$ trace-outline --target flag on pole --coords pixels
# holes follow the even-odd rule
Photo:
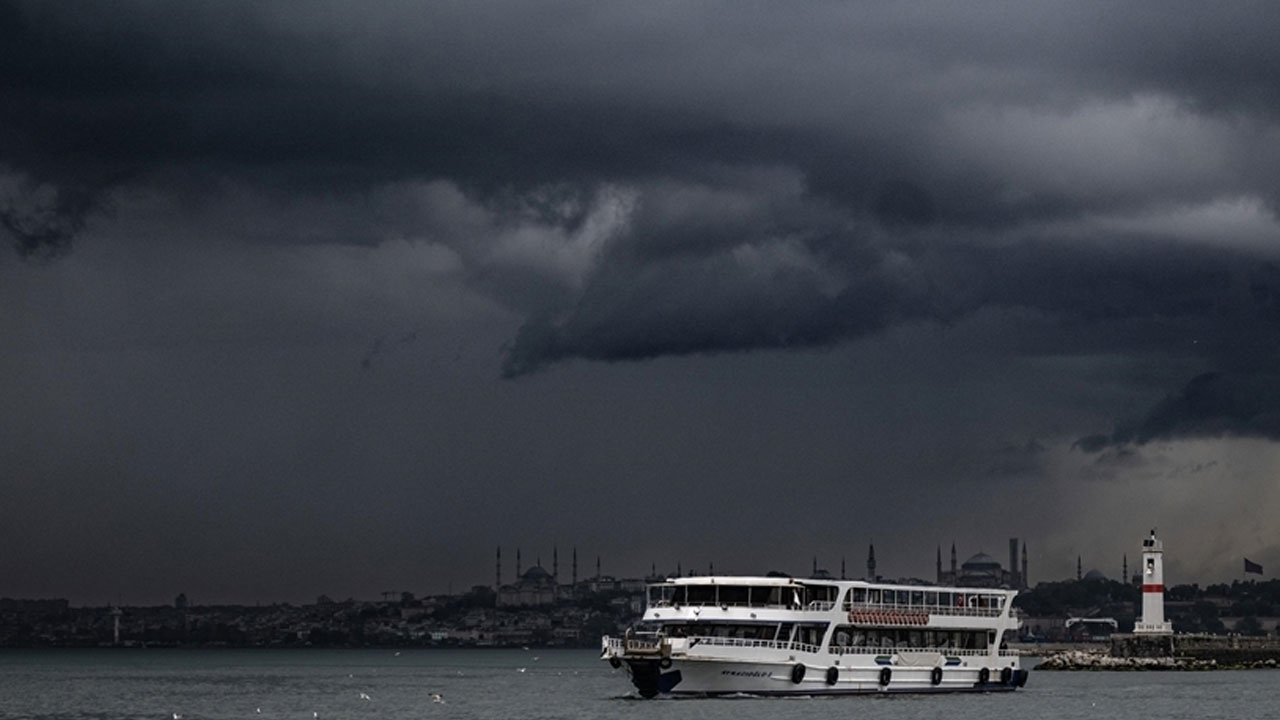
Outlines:
[[[1253,562],[1246,558],[1244,560],[1244,572],[1247,573],[1263,574],[1263,569],[1261,565]]]

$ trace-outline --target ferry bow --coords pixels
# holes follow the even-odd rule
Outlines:
[[[1011,606],[1017,591],[766,577],[707,576],[671,579],[650,585],[643,619],[620,637],[602,637],[602,658],[616,668],[625,668],[640,696],[729,694],[810,695],[903,692],[1007,691],[1023,686],[1028,678],[1015,653],[1003,649],[1005,634],[1019,627]]]

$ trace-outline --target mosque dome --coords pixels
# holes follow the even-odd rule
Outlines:
[[[962,564],[963,569],[971,571],[981,571],[998,570],[1002,568],[999,562],[984,553],[981,552],[971,557]]]
[[[521,583],[532,584],[549,583],[553,582],[552,575],[539,565],[534,565],[525,571],[521,576]]]
[[[1084,580],[1105,580],[1107,579],[1103,573],[1096,569],[1092,569],[1084,575]]]

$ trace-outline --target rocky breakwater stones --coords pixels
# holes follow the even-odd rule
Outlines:
[[[1043,662],[1036,666],[1034,670],[1105,671],[1171,670],[1204,670],[1225,669],[1213,660],[1200,661],[1188,658],[1164,657],[1133,657],[1117,658],[1104,653],[1098,652],[1067,650],[1047,657]]]

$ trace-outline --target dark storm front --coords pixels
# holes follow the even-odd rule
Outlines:
[[[736,698],[632,702],[633,694],[618,692],[620,677],[588,651],[454,650],[310,650],[95,650],[19,651],[0,651],[0,719],[90,717],[100,720],[135,718],[169,719],[175,712],[187,720],[229,720],[249,717],[347,720],[438,717],[465,720],[494,720],[498,718],[562,718],[568,720],[663,717],[675,720],[811,720],[815,717],[856,717],[868,720],[938,717],[960,720],[989,720],[993,718],[1162,718],[1173,719],[1274,717],[1280,709],[1271,673],[1043,673],[1026,692],[1003,695],[922,695],[815,698],[810,701]]]

